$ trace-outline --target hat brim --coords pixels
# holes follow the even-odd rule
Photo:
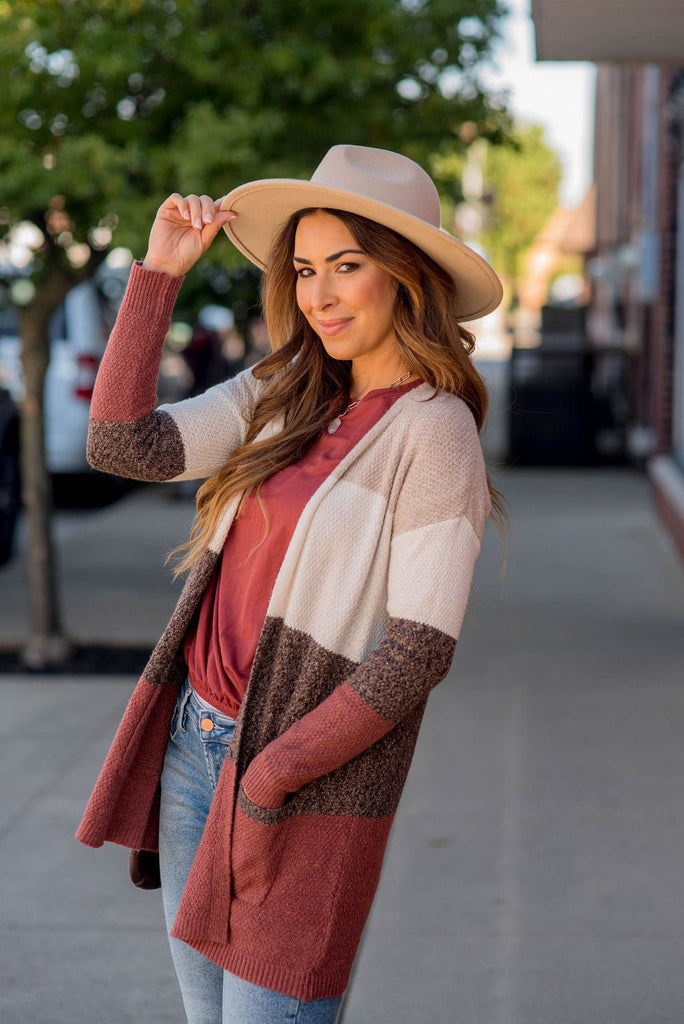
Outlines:
[[[299,179],[265,179],[239,186],[223,198],[221,209],[234,211],[238,215],[224,226],[225,232],[236,247],[253,263],[263,270],[276,234],[293,213],[311,207],[337,209],[358,214],[392,229],[418,246],[453,277],[457,291],[456,318],[461,321],[473,320],[493,311],[500,304],[503,293],[501,282],[487,262],[472,249],[445,231],[411,215],[369,197]]]

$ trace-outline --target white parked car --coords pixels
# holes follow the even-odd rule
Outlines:
[[[97,286],[90,280],[78,285],[68,293],[64,303],[51,318],[49,329],[51,350],[45,385],[45,433],[47,466],[52,474],[76,474],[88,472],[85,450],[89,409],[95,377],[105,347],[107,331],[104,308]],[[17,403],[21,401],[24,390],[16,312],[11,306],[0,307],[0,385],[6,389]]]
[[[112,315],[111,304],[104,301],[97,285],[89,280],[75,287],[51,319],[49,327],[51,350],[45,385],[45,433],[47,466],[56,483],[65,482],[69,494],[74,493],[73,481],[87,482],[87,500],[114,489],[107,486],[112,479],[90,471],[86,458],[87,425],[94,381],[105,346]],[[25,393],[16,309],[3,301],[0,291],[0,565],[10,558],[20,502],[19,441],[19,405]],[[83,501],[84,491],[80,486],[77,499]]]

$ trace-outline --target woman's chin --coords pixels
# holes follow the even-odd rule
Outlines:
[[[349,361],[354,359],[359,353],[355,351],[354,347],[345,342],[326,337],[321,339],[324,348],[328,356],[333,359],[340,361]]]

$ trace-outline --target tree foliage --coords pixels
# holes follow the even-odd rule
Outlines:
[[[558,204],[562,170],[560,158],[546,140],[543,127],[535,124],[515,125],[502,146],[487,146],[482,168],[482,228],[477,237],[498,273],[514,282],[521,271],[522,259]],[[439,170],[444,182],[450,182],[450,197],[446,200],[447,218],[458,214],[459,204],[463,201],[462,182],[467,156],[461,151],[440,157]]]
[[[0,0],[0,76],[4,91],[0,108],[0,241],[22,220],[34,223],[42,239],[27,270],[36,284],[35,296],[20,314],[27,395],[22,410],[24,492],[29,521],[29,574],[33,581],[33,662],[37,664],[61,637],[51,572],[47,477],[40,445],[42,388],[48,355],[47,325],[50,315],[80,278],[92,274],[112,245],[124,245],[141,256],[155,210],[170,191],[209,193],[216,198],[245,180],[273,176],[307,177],[331,144],[346,142],[396,149],[424,162],[459,145],[459,129],[464,121],[476,122],[484,136],[498,142],[508,129],[507,115],[497,97],[488,96],[478,80],[479,66],[490,50],[504,10],[498,0],[325,0],[324,4],[289,0]],[[229,245],[212,249],[212,259],[237,263],[241,259]],[[211,263],[203,261],[197,273],[211,276]]]
[[[75,241],[95,252],[107,246],[108,232],[115,228],[114,241],[140,252],[153,211],[168,191],[202,191],[219,196],[241,181],[267,176],[307,176],[330,145],[342,141],[394,148],[427,162],[433,154],[458,144],[458,130],[463,120],[476,121],[486,136],[499,141],[508,127],[505,112],[480,86],[477,69],[492,45],[503,10],[496,0],[331,0],[316,6],[302,0],[227,0],[0,0],[0,73],[4,84],[0,118],[0,206],[5,227],[21,219],[31,219],[66,253]],[[66,264],[86,262],[86,250],[73,250]]]
[[[487,163],[486,180],[491,196],[491,211],[483,236],[483,242],[492,258],[508,278],[515,279],[521,271],[521,260],[559,202],[559,192],[562,175],[562,165],[559,157],[546,141],[543,127],[534,124],[517,127],[512,135],[512,145],[489,149]]]

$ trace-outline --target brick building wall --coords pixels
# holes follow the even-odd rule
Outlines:
[[[677,218],[684,205],[684,68],[618,65],[600,65],[597,77],[595,136],[595,172],[597,203],[597,247],[594,255],[598,271],[592,289],[589,323],[590,341],[597,346],[617,346],[629,354],[630,372],[624,393],[629,409],[628,450],[636,462],[648,469],[660,513],[684,557],[684,450],[676,452],[677,442],[673,434],[673,415],[676,402],[684,403],[684,379],[675,380],[678,276],[684,304],[684,266],[677,268],[678,247],[683,264],[684,245],[679,238],[684,226]]]

